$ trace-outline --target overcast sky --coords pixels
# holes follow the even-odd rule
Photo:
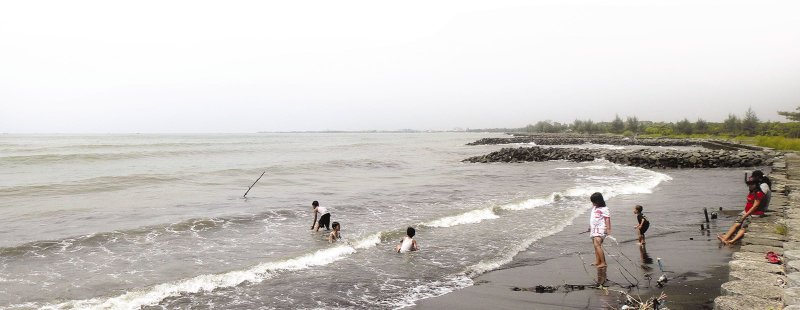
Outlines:
[[[571,123],[574,119],[611,120],[616,114],[658,121],[696,120],[723,121],[730,112],[741,116],[751,106],[762,120],[786,120],[775,111],[796,109],[800,103],[800,1],[479,1],[49,1],[0,1],[0,132],[20,133],[215,132],[430,129],[520,127],[543,119]]]

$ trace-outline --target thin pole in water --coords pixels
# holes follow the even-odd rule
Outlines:
[[[243,196],[243,198],[246,198],[246,196],[252,188],[263,176],[266,172],[265,170],[260,177],[250,186]]]

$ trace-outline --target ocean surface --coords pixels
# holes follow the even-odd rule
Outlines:
[[[647,194],[672,178],[665,173],[599,161],[579,163],[561,161],[508,164],[462,164],[461,159],[494,151],[504,146],[465,146],[476,139],[502,135],[469,133],[416,133],[266,134],[236,135],[0,135],[0,309],[111,309],[168,308],[266,309],[399,308],[414,305],[416,301],[473,285],[473,278],[511,262],[516,255],[574,223],[583,225],[589,194],[599,191],[612,203],[616,197]],[[343,241],[329,244],[324,231],[312,232],[312,200],[318,200],[342,226]],[[410,225],[416,228],[421,251],[401,255],[392,251]],[[266,170],[264,176],[243,199],[246,189]]]

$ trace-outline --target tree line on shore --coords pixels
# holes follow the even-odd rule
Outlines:
[[[663,122],[643,121],[634,116],[628,116],[624,121],[618,114],[611,122],[596,122],[590,119],[586,120],[577,119],[570,124],[550,121],[540,121],[534,124],[530,124],[522,128],[502,128],[487,130],[501,132],[552,133],[568,133],[601,134],[606,133],[630,136],[643,134],[661,136],[684,135],[702,135],[755,136],[779,136],[793,138],[800,138],[800,106],[796,112],[787,112],[779,111],[778,114],[787,117],[791,122],[762,122],[750,107],[741,118],[734,114],[729,114],[727,119],[722,122],[712,122],[699,118],[693,122],[685,118],[677,122]]]

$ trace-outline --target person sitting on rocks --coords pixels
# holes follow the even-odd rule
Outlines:
[[[756,181],[760,189],[765,195],[765,196],[761,203],[761,211],[768,211],[769,205],[771,198],[771,180],[766,176],[764,174],[761,170],[754,170],[751,175]]]
[[[763,210],[761,210],[761,201],[764,199],[765,195],[761,190],[755,179],[751,176],[746,182],[748,186],[749,192],[744,211],[741,215],[731,227],[726,234],[717,236],[720,241],[726,245],[730,245],[741,239],[743,237],[747,227],[750,223],[749,216],[760,216],[764,214]]]

